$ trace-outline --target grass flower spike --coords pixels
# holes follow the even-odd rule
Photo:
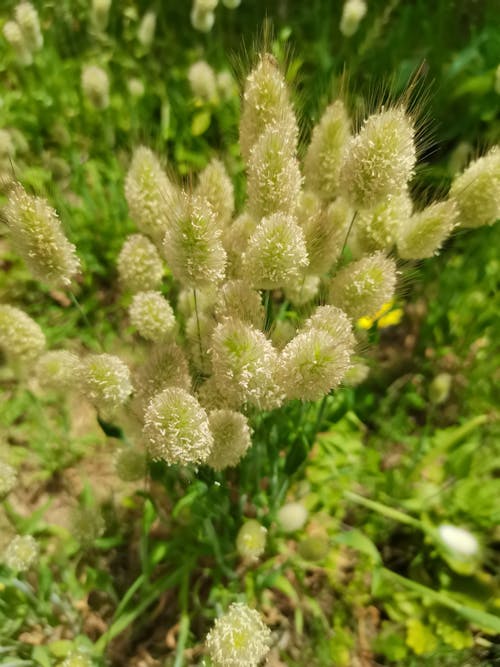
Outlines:
[[[39,553],[39,547],[37,541],[30,535],[25,535],[21,536],[16,536],[8,545],[3,555],[3,560],[9,568],[16,572],[24,572],[30,569],[37,561]]]
[[[149,48],[153,43],[156,26],[156,14],[152,11],[147,11],[144,15],[139,26],[137,36],[139,41],[144,47]]]
[[[105,70],[98,66],[94,65],[88,65],[83,68],[81,78],[81,83],[83,92],[88,101],[95,109],[100,110],[106,109],[109,105],[109,79]]]
[[[195,192],[197,196],[207,201],[213,209],[217,225],[222,229],[230,223],[234,210],[235,205],[234,198],[234,190],[232,182],[222,162],[214,158],[201,173],[199,178],[199,182]]]
[[[20,28],[27,45],[34,51],[40,50],[43,46],[43,36],[40,28],[40,24],[37,10],[35,8],[30,2],[23,1],[18,4],[15,9],[15,15],[16,21]]]
[[[128,236],[118,256],[117,265],[119,280],[124,289],[136,292],[154,290],[160,287],[164,271],[163,264],[161,259],[155,246],[147,237],[140,234],[135,234]]]
[[[171,337],[174,331],[176,322],[174,313],[168,301],[164,298],[160,292],[148,291],[135,294],[129,310],[130,317],[132,325],[136,327],[140,335],[146,339],[155,342],[161,342]]]
[[[238,533],[236,541],[237,551],[242,558],[252,561],[256,561],[264,553],[267,539],[267,531],[265,527],[260,524],[257,520],[252,519],[244,522]]]
[[[350,37],[356,33],[360,23],[367,11],[366,3],[362,0],[346,0],[343,7],[342,15],[340,25],[340,32],[346,37]]]
[[[65,350],[56,350],[46,352],[39,357],[36,366],[36,375],[39,383],[42,387],[59,391],[65,391],[75,386],[80,381],[82,367],[80,360],[77,355]]]
[[[130,378],[130,372],[127,366],[119,357],[108,354],[94,354],[86,357],[82,363],[82,371],[83,387],[85,394],[98,410],[105,413],[112,412],[125,403],[133,390]]]
[[[250,429],[246,417],[241,413],[230,410],[222,409],[224,410],[215,410],[209,413],[209,420],[210,428],[214,441],[213,449],[206,463],[215,470],[222,470],[228,467],[235,467],[245,455],[251,444]]]
[[[0,346],[8,358],[15,362],[19,362],[25,364],[34,361],[41,353],[45,346],[45,337],[39,325],[25,313],[16,307],[4,304],[0,304]]]
[[[32,64],[33,60],[33,55],[29,43],[27,43],[25,38],[18,23],[14,21],[7,21],[3,27],[3,34],[6,40],[11,46],[19,63],[23,66],[28,66]]]
[[[399,256],[404,259],[421,259],[434,256],[457,224],[458,214],[457,206],[453,198],[442,202],[435,203],[408,218],[400,227],[397,234],[397,245]]]
[[[111,7],[112,0],[92,0],[91,13],[91,20],[93,27],[98,31],[103,33],[106,29],[108,24],[110,7]]]
[[[211,66],[206,61],[198,61],[191,65],[188,71],[188,78],[193,94],[197,97],[205,102],[213,102],[217,97],[217,83],[215,73]]]

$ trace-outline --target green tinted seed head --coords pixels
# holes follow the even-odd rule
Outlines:
[[[42,354],[38,359],[36,366],[36,374],[39,384],[44,388],[63,392],[74,387],[79,385],[81,377],[82,369],[80,360],[76,354],[65,350],[54,350]]]
[[[191,65],[188,71],[188,79],[193,95],[205,102],[214,102],[217,98],[217,85],[215,73],[211,66],[206,61],[198,61]]]
[[[267,535],[267,531],[265,527],[261,525],[258,521],[252,519],[244,522],[237,535],[236,544],[237,550],[240,556],[248,560],[256,561],[265,551]]]
[[[108,75],[104,69],[98,66],[92,65],[87,65],[82,69],[81,80],[81,84],[84,95],[92,106],[96,109],[101,110],[106,109],[109,105],[109,87],[110,87]]]
[[[144,15],[139,26],[137,36],[139,41],[143,47],[149,48],[153,43],[156,26],[156,16],[155,12],[151,11],[147,11]]]
[[[232,280],[225,283],[220,291],[219,298],[215,306],[215,315],[219,320],[229,317],[234,317],[246,322],[253,324],[258,329],[263,327],[265,314],[264,308],[261,301],[261,297],[259,293],[251,288],[245,280]]]
[[[226,409],[214,410],[209,413],[209,420],[210,428],[214,441],[212,452],[205,463],[215,470],[219,471],[229,467],[235,467],[244,456],[251,445],[250,429],[246,417],[241,413]]]
[[[423,259],[437,254],[443,243],[458,224],[458,211],[456,203],[452,198],[445,201],[432,204],[423,210],[412,215],[400,226],[397,232],[397,246],[399,255],[404,259]]]
[[[24,572],[30,569],[37,561],[39,553],[39,546],[36,540],[30,535],[19,535],[12,540],[7,547],[3,555],[3,560],[9,568],[16,572]]]
[[[135,293],[129,309],[130,320],[132,324],[143,338],[158,343],[171,338],[174,332],[176,323],[174,312],[168,301],[164,298],[160,292],[151,291]]]
[[[234,210],[235,205],[234,200],[234,190],[232,182],[222,162],[214,158],[200,174],[199,181],[195,194],[208,202],[213,209],[217,225],[222,229],[230,223]]]
[[[78,507],[73,509],[70,516],[70,530],[74,538],[84,547],[90,547],[97,539],[103,535],[105,528],[105,523],[102,515],[100,511],[94,507]]]
[[[14,51],[16,58],[20,65],[25,66],[31,65],[33,61],[33,55],[29,44],[26,40],[17,22],[13,21],[7,21],[3,27],[3,35]]]
[[[96,407],[100,412],[111,413],[126,402],[133,390],[130,378],[130,372],[127,366],[119,357],[108,354],[90,354],[82,362],[82,371],[83,389],[87,397]]]
[[[145,477],[147,470],[147,462],[144,452],[132,446],[120,448],[115,457],[115,467],[118,477],[123,481],[130,482],[139,481]]]
[[[389,195],[383,201],[372,208],[359,210],[354,222],[353,233],[355,237],[361,254],[369,254],[379,250],[391,250],[399,235],[399,231],[408,226],[412,210],[412,202],[407,191],[394,195]]]
[[[4,304],[0,304],[0,346],[6,355],[8,360],[14,363],[18,362],[22,364],[32,363],[41,353],[45,346],[45,337],[39,325],[25,313],[16,307]]]
[[[40,50],[43,46],[43,36],[41,32],[38,12],[30,2],[24,1],[18,4],[15,9],[15,17],[26,43],[32,51]]]
[[[147,237],[140,234],[134,234],[127,237],[118,257],[117,264],[119,281],[123,288],[132,292],[138,292],[159,289],[164,272],[163,264],[161,259],[155,246]]]
[[[346,37],[350,37],[356,33],[360,23],[366,13],[367,9],[366,3],[362,0],[347,0],[344,4],[340,25],[340,32]]]

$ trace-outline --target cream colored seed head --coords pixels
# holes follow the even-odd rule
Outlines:
[[[299,502],[289,502],[282,506],[278,512],[277,517],[279,523],[282,529],[286,532],[294,532],[302,529],[306,522],[308,517],[308,512],[305,506]]]
[[[222,229],[228,225],[231,221],[235,206],[234,197],[234,190],[232,182],[221,160],[213,159],[201,173],[199,178],[199,182],[194,193],[199,197],[208,201],[214,212],[217,225]]]
[[[254,519],[251,519],[242,524],[237,536],[236,543],[237,550],[240,556],[248,560],[255,561],[264,553],[266,545],[267,535],[267,529]]]
[[[222,281],[225,274],[226,254],[221,241],[221,232],[216,223],[214,211],[207,201],[198,197],[185,195],[174,220],[167,230],[164,238],[163,249],[167,263],[175,278],[185,286],[195,288]]]
[[[133,390],[130,378],[130,372],[127,366],[119,357],[108,354],[93,354],[87,356],[82,362],[83,389],[87,397],[100,411],[111,412],[115,410],[126,402]]]
[[[191,11],[190,17],[191,23],[194,28],[200,32],[207,33],[212,29],[215,21],[215,14],[211,11],[204,11],[198,10],[195,5]]]
[[[376,205],[389,195],[394,195],[402,192],[413,175],[416,160],[415,133],[412,121],[401,107],[395,107],[370,116],[364,123],[359,133],[347,142],[341,172],[341,185],[342,191],[355,209],[362,208],[370,208]]]
[[[65,350],[56,350],[46,352],[39,357],[36,366],[36,374],[39,384],[44,388],[60,391],[65,391],[79,385],[81,379],[82,369],[80,360],[76,354]]]
[[[39,546],[36,540],[30,535],[18,535],[8,545],[3,555],[3,560],[9,568],[17,572],[23,572],[28,570],[34,565],[38,558],[39,552]]]
[[[473,228],[494,224],[500,217],[500,148],[496,145],[487,154],[471,163],[462,174],[456,177],[453,182],[449,194],[450,198],[455,200],[458,206],[459,214],[459,223],[462,227]]]
[[[82,89],[85,96],[93,107],[99,110],[106,109],[109,105],[109,79],[105,70],[98,66],[92,65],[87,65],[82,69],[81,81]]]
[[[320,279],[318,276],[310,275],[299,277],[297,282],[284,288],[284,292],[286,299],[290,301],[295,306],[302,306],[316,298],[318,294],[320,286]]]
[[[27,193],[21,185],[17,184],[11,189],[8,202],[4,210],[6,222],[9,228],[13,245],[15,249],[23,258],[35,278],[55,287],[68,286],[73,278],[80,268],[80,263],[75,250],[75,246],[67,240],[56,212],[45,199],[33,196]]]
[[[251,288],[245,280],[232,280],[224,283],[219,294],[219,298],[215,306],[215,315],[220,320],[227,317],[235,317],[243,321],[250,323],[259,329],[263,327],[265,314],[264,308],[261,301],[261,297],[259,293]]]
[[[105,31],[108,24],[109,16],[109,12],[111,5],[112,0],[92,0],[91,15],[91,21],[95,29],[99,31]]]
[[[308,258],[303,231],[292,216],[280,213],[276,213],[262,220],[250,238],[243,259],[243,275],[255,289],[273,289],[297,283],[308,265]]]
[[[146,48],[151,46],[153,42],[156,26],[156,14],[152,11],[147,11],[144,15],[139,26],[137,36],[140,43]]]
[[[269,651],[271,636],[270,630],[263,622],[258,612],[241,603],[233,603],[225,615],[216,620],[214,626],[207,636],[206,643],[207,651],[215,667],[258,667]]]
[[[346,0],[343,9],[340,25],[340,32],[346,37],[350,37],[355,34],[361,21],[365,15],[367,10],[367,6],[364,0]]]
[[[193,4],[197,11],[206,12],[212,12],[216,9],[218,4],[218,0],[194,0]]]
[[[305,185],[326,201],[332,201],[338,194],[341,163],[346,143],[350,136],[350,121],[343,102],[339,100],[328,107],[324,113],[319,123],[313,130],[310,144],[307,151],[304,164]]]
[[[211,66],[206,61],[198,61],[191,65],[188,71],[188,78],[193,94],[197,97],[206,102],[211,102],[217,99],[217,85],[215,73]]]
[[[329,301],[343,310],[352,319],[357,319],[364,316],[371,316],[393,297],[396,285],[397,272],[394,260],[386,257],[383,252],[378,252],[350,264],[340,270],[330,283]]]
[[[251,445],[250,429],[246,418],[243,414],[231,410],[223,409],[209,412],[209,420],[210,428],[214,441],[213,450],[205,463],[215,470],[219,471],[229,467],[235,467],[244,456]]]
[[[164,271],[163,264],[155,246],[147,237],[140,234],[134,234],[128,236],[119,254],[117,264],[119,280],[124,289],[130,290],[132,292],[137,292],[153,290],[160,287]]]
[[[321,329],[327,332],[334,340],[339,345],[352,352],[355,346],[356,342],[351,323],[345,312],[334,306],[326,305],[317,307],[312,316],[307,319],[303,326],[304,331],[312,329]]]
[[[4,461],[0,460],[0,500],[2,500],[13,490],[17,483],[17,472],[15,468]]]
[[[399,229],[397,235],[397,246],[399,255],[404,259],[421,259],[435,255],[458,223],[458,208],[453,198],[445,201],[432,204],[426,208],[410,217]]]
[[[407,227],[412,211],[412,202],[407,191],[403,191],[401,194],[391,195],[373,208],[358,211],[354,223],[356,239],[363,254],[369,254],[379,250],[391,250],[399,235],[399,231]]]
[[[188,362],[182,349],[174,342],[153,347],[148,353],[146,362],[139,368],[134,377],[134,383],[137,387],[140,399],[143,404],[147,404],[152,397],[168,387],[180,387],[189,392],[191,385],[191,377],[189,373]]]
[[[144,420],[144,436],[152,459],[164,460],[169,464],[191,464],[204,463],[208,458],[213,447],[213,437],[210,431],[207,414],[195,397],[183,389],[176,387],[166,389],[152,399],[146,410]]]
[[[33,56],[29,45],[26,41],[17,22],[13,21],[7,21],[3,27],[3,33],[6,40],[12,47],[16,55],[16,57],[19,63],[24,66],[28,66],[32,64],[33,60]]]
[[[38,13],[34,6],[29,2],[23,1],[18,4],[15,9],[15,17],[26,43],[32,51],[40,50],[43,46],[43,36],[41,32]]]
[[[26,364],[34,361],[41,353],[45,346],[45,337],[39,325],[25,313],[16,307],[4,304],[0,304],[0,345],[9,360]]]
[[[249,239],[257,227],[257,222],[254,217],[244,211],[236,220],[225,229],[222,236],[223,244],[228,256],[228,263],[227,274],[235,278],[241,278],[242,274],[242,264],[241,259],[247,247]]]
[[[136,328],[141,336],[146,339],[158,343],[171,338],[174,332],[176,323],[175,316],[172,308],[169,303],[160,292],[151,291],[135,293],[129,309],[129,313],[132,325]]]

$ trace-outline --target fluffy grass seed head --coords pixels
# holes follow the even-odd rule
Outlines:
[[[41,387],[57,391],[65,391],[79,384],[82,371],[81,361],[77,355],[67,350],[54,350],[43,353],[38,359],[36,365],[36,376]]]
[[[386,303],[391,300],[394,295],[397,279],[396,263],[393,259],[386,257],[383,252],[377,252],[350,264],[339,271],[330,283],[329,296],[330,303],[340,308],[352,319],[373,315]]]
[[[452,198],[444,201],[432,204],[421,211],[414,214],[405,221],[399,228],[397,234],[397,247],[399,256],[404,259],[422,259],[436,255],[444,242],[458,223],[458,209],[456,203]]]
[[[276,213],[262,220],[250,238],[243,259],[243,275],[255,289],[274,289],[289,285],[297,284],[308,264],[308,258],[304,234],[293,216],[281,213]]]
[[[367,6],[364,0],[347,0],[344,4],[339,28],[341,33],[346,37],[350,37],[356,33],[360,23],[367,11]]]
[[[213,11],[203,11],[197,8],[197,4],[196,2],[191,11],[190,16],[191,23],[193,27],[200,32],[207,33],[211,31],[215,22],[215,15]]]
[[[310,275],[300,277],[298,282],[292,285],[287,286],[284,290],[285,297],[295,306],[302,306],[316,298],[318,296],[320,285],[320,279],[318,276]]]
[[[266,53],[261,56],[257,65],[250,73],[245,82],[243,97],[243,105],[240,126],[240,146],[243,159],[248,163],[251,151],[259,138],[268,127],[278,124],[286,145],[290,147],[290,152],[295,153],[298,136],[298,127],[296,118],[291,104],[285,79],[276,60],[271,54]]]
[[[176,189],[162,169],[159,160],[151,150],[144,146],[139,146],[134,151],[128,172],[125,181],[125,194],[131,217],[141,232],[157,241],[161,241],[164,235],[173,210],[175,210],[177,201],[177,194]]]
[[[242,212],[223,232],[222,241],[227,254],[228,259],[227,274],[235,278],[240,278],[242,274],[241,258],[246,250],[249,239],[257,227],[257,220],[247,212]]]
[[[414,173],[416,158],[415,139],[415,131],[412,120],[401,107],[394,107],[369,116],[365,121],[359,133],[347,141],[341,172],[341,184],[342,192],[348,199],[354,208],[370,208],[376,205],[389,195],[401,193]]]
[[[146,475],[147,469],[147,462],[144,452],[132,446],[126,446],[119,449],[115,457],[115,469],[118,476],[122,481],[131,482],[142,480]]]
[[[104,69],[95,65],[87,65],[82,68],[81,83],[83,92],[86,98],[93,107],[98,110],[106,109],[109,105],[109,91],[110,85],[108,75]]]
[[[10,159],[15,157],[16,151],[16,147],[12,138],[11,133],[7,130],[0,128],[0,162],[6,162],[8,163]]]
[[[230,280],[223,285],[220,291],[218,300],[215,306],[215,315],[219,321],[226,317],[234,317],[246,322],[249,322],[257,328],[262,328],[264,323],[265,311],[261,301],[260,294],[251,288],[245,280]]]
[[[271,639],[271,632],[262,620],[260,614],[243,603],[233,603],[229,608],[226,614],[216,620],[206,639],[206,645],[207,651],[215,667],[258,667],[268,652]]]
[[[211,66],[205,61],[197,61],[190,66],[188,72],[188,79],[193,95],[203,101],[209,103],[217,100],[217,84],[215,72]]]
[[[267,539],[267,529],[254,519],[251,519],[244,522],[240,528],[237,536],[236,543],[237,550],[240,556],[248,560],[255,561],[264,553]]]
[[[241,4],[241,0],[222,0],[222,4],[227,8],[229,9],[233,9],[237,8]]]
[[[14,248],[23,258],[35,278],[52,286],[68,286],[80,267],[80,263],[75,251],[75,246],[67,240],[56,212],[45,199],[28,194],[21,185],[17,184],[12,189],[4,212]]]
[[[210,313],[199,312],[198,315],[194,313],[190,316],[186,322],[185,331],[188,349],[190,354],[191,360],[199,371],[205,374],[209,374],[211,370],[209,350],[211,338],[216,325],[216,321]]]
[[[39,325],[23,311],[13,306],[5,304],[0,304],[0,346],[9,360],[23,364],[31,363],[40,355],[46,344],[45,337]]]
[[[18,4],[15,9],[15,15],[16,21],[20,28],[26,43],[27,43],[32,51],[39,51],[43,46],[43,36],[41,31],[38,13],[34,6],[30,2],[24,1]]]
[[[305,506],[299,502],[289,502],[281,507],[277,514],[277,519],[280,526],[284,532],[295,532],[302,529],[306,522],[308,517],[308,512]]]
[[[216,222],[221,229],[227,226],[230,222],[235,208],[234,195],[234,188],[231,180],[222,162],[217,159],[212,159],[205,169],[201,172],[195,194],[208,202],[214,211]]]
[[[155,246],[146,236],[139,234],[132,234],[127,237],[118,256],[117,265],[119,281],[123,288],[134,293],[144,291],[154,290],[160,287],[164,272],[163,263]]]
[[[471,228],[494,224],[500,217],[500,147],[495,146],[485,155],[472,162],[465,171],[454,179],[448,196],[457,202],[459,213],[459,223],[462,227]]]
[[[304,171],[306,187],[309,188],[326,201],[331,201],[338,195],[341,164],[346,143],[350,136],[350,120],[342,100],[337,100],[326,109],[318,124],[314,127],[310,143],[304,160]]]
[[[381,202],[372,208],[358,211],[353,226],[353,232],[361,254],[369,254],[379,250],[391,250],[398,237],[399,230],[407,226],[412,212],[412,202],[407,190],[395,195],[389,195]]]
[[[39,546],[36,540],[30,535],[18,535],[9,543],[3,554],[3,560],[8,567],[14,571],[19,572],[24,572],[30,569],[37,561],[39,553]]]
[[[274,399],[275,385],[275,375],[277,363],[277,354],[271,343],[262,332],[251,325],[235,318],[231,318],[219,323],[213,333],[211,344],[211,359],[214,378],[221,395],[236,407],[249,403],[258,407],[263,407]]]
[[[279,384],[288,399],[299,399],[305,401],[319,400],[340,384],[349,367],[352,349],[341,342],[336,340],[325,329],[312,327],[296,335],[286,346],[281,353],[278,375]]]
[[[136,293],[129,308],[129,312],[131,323],[137,330],[142,337],[150,341],[158,343],[170,338],[174,333],[176,322],[174,312],[168,301],[163,296],[160,292],[154,291]]]
[[[477,569],[482,557],[482,551],[480,542],[475,535],[465,528],[451,524],[440,524],[435,531],[437,545],[441,552],[441,554],[453,570],[463,575],[472,575]]]
[[[354,349],[356,342],[351,323],[345,312],[335,306],[327,305],[322,306],[318,306],[312,315],[306,321],[303,326],[303,330],[318,329],[326,331],[335,341],[340,346],[344,347],[350,354]]]
[[[251,445],[250,429],[246,418],[242,413],[224,409],[220,410],[214,410],[209,413],[209,420],[210,428],[214,441],[212,452],[205,463],[215,470],[219,471],[229,467],[235,467],[244,456]]]
[[[270,332],[272,343],[278,350],[282,350],[294,337],[297,331],[296,327],[290,319],[281,319],[274,321]]]
[[[70,530],[74,538],[84,547],[90,547],[98,538],[102,536],[105,530],[105,521],[100,511],[94,507],[82,507],[75,507],[70,514]]]
[[[429,399],[433,405],[442,405],[448,400],[452,386],[453,377],[448,373],[443,372],[436,375],[430,383],[428,393]]]
[[[0,501],[5,497],[13,490],[17,483],[17,472],[15,468],[9,464],[4,461],[0,460]]]
[[[172,387],[164,390],[150,401],[145,413],[144,422],[144,434],[150,455],[154,459],[166,461],[169,465],[176,464],[196,464],[206,462],[211,452],[214,443],[206,411],[201,406],[196,398],[180,387]]]
[[[82,362],[82,369],[83,389],[85,394],[98,410],[107,413],[115,410],[126,402],[133,390],[128,367],[119,357],[105,353],[88,355]]]
[[[225,274],[226,254],[221,241],[221,232],[216,222],[216,217],[212,208],[207,201],[196,196],[185,195],[175,218],[167,230],[164,238],[163,249],[167,263],[175,278],[185,286],[195,288],[222,281]]]
[[[138,30],[137,36],[138,40],[144,48],[149,48],[153,43],[156,26],[156,16],[155,12],[151,11],[147,11],[144,15],[140,23]]]
[[[183,351],[176,343],[171,342],[152,347],[149,351],[145,362],[138,370],[134,376],[134,386],[136,386],[140,402],[145,408],[153,396],[170,387],[180,387],[189,392],[191,385],[191,378],[187,360]]]
[[[129,79],[127,84],[130,95],[135,98],[140,98],[144,96],[145,92],[145,86],[143,81],[138,78],[134,77]]]
[[[281,123],[276,123],[266,129],[260,136],[251,150],[248,162],[248,210],[256,219],[279,212],[290,214],[294,214],[297,208],[302,185],[302,179],[298,161],[295,155],[295,148],[291,143]]]
[[[102,32],[106,30],[108,24],[110,7],[111,7],[112,0],[92,0],[91,11],[91,22],[93,26],[97,31]]]
[[[20,65],[25,66],[30,66],[33,62],[33,55],[29,44],[26,40],[22,32],[20,27],[16,21],[7,21],[3,27],[3,35],[14,51],[16,58]]]

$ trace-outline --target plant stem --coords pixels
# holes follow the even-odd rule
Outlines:
[[[347,499],[358,504],[366,507],[386,517],[399,522],[416,528],[420,530],[424,530],[424,527],[420,521],[400,511],[378,502],[366,498],[350,491],[345,491],[344,494]]]
[[[182,578],[179,596],[181,611],[181,617],[179,625],[179,631],[176,649],[175,661],[173,667],[182,667],[184,663],[184,657],[183,655],[189,632],[190,620],[188,610],[189,575],[189,567],[187,567]]]

